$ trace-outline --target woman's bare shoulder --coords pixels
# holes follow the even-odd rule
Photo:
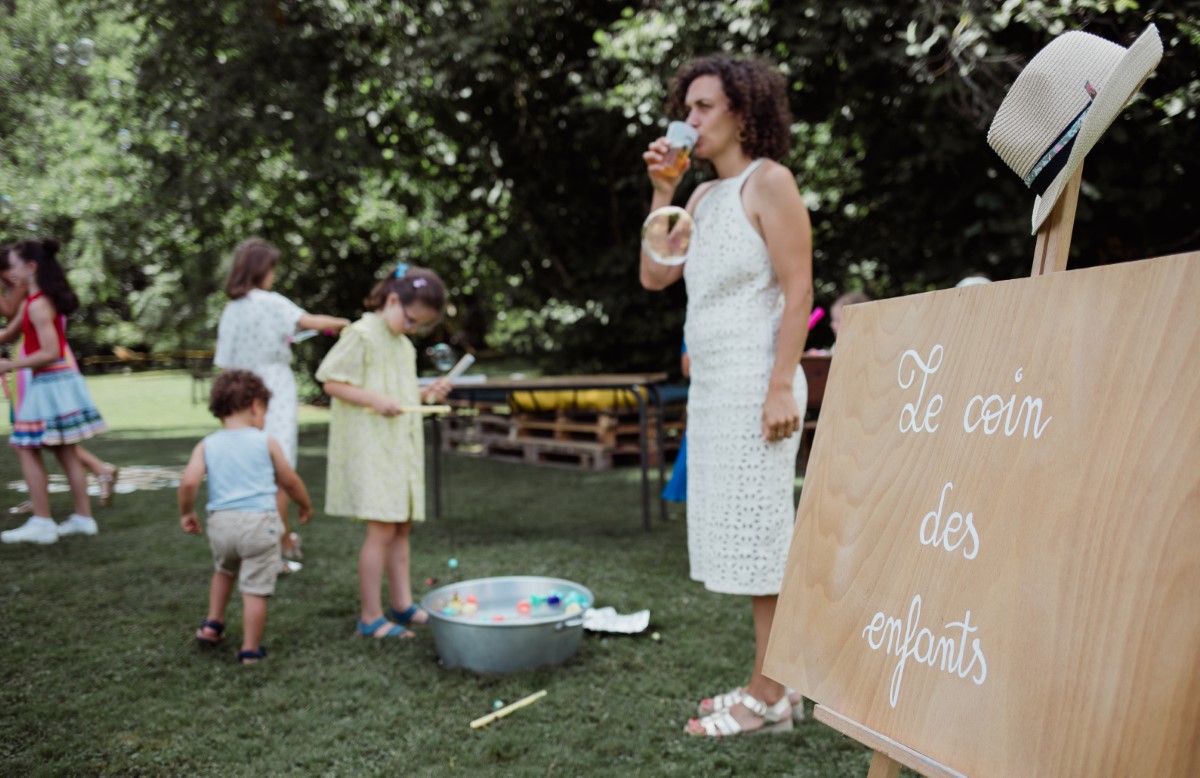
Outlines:
[[[780,163],[766,158],[761,165],[759,169],[750,176],[747,183],[749,187],[770,192],[777,192],[781,190],[797,190],[798,186],[795,178],[791,170]]]

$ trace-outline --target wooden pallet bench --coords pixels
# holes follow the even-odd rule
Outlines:
[[[506,408],[491,406],[472,416],[448,417],[443,430],[443,450],[537,464],[595,470],[607,469],[624,460],[640,461],[641,453],[637,413],[609,411],[558,411],[505,413]],[[664,421],[664,444],[661,449],[669,453],[678,449],[685,424],[682,407],[668,409]],[[647,465],[656,465],[661,454],[657,433],[657,412],[651,408],[648,414]]]

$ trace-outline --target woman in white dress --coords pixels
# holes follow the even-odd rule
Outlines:
[[[642,252],[639,280],[649,290],[661,290],[683,278],[688,294],[685,335],[692,363],[688,411],[688,544],[691,577],[716,592],[751,596],[756,649],[752,674],[746,686],[704,701],[684,731],[698,736],[720,736],[769,728],[779,731],[792,728],[793,702],[802,715],[802,703],[761,671],[795,519],[794,482],[802,408],[806,406],[807,386],[800,365],[812,303],[811,224],[792,173],[774,160],[786,153],[790,123],[784,78],[760,61],[712,57],[686,64],[671,83],[669,106],[671,115],[686,120],[699,134],[691,155],[714,166],[718,179],[698,186],[687,205],[698,227],[686,264],[674,267],[659,265]],[[659,137],[643,155],[653,189],[652,210],[671,204],[679,179],[665,163],[669,144]]]
[[[349,325],[349,319],[308,313],[284,296],[271,290],[280,253],[272,244],[259,238],[249,238],[238,247],[225,289],[230,299],[220,318],[214,364],[223,369],[247,369],[258,375],[272,393],[265,422],[265,432],[278,440],[292,467],[296,468],[298,439],[297,390],[291,367],[292,354],[290,348],[292,336],[301,328],[336,332]],[[286,528],[290,527],[288,516],[289,498],[281,489],[276,496],[279,512]],[[285,550],[290,548],[290,532],[285,532],[282,542]]]

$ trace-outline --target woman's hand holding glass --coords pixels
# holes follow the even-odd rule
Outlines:
[[[650,143],[647,150],[643,155],[649,178],[656,192],[668,196],[673,195],[683,176],[691,167],[690,158],[686,158],[681,166],[676,164],[677,160],[672,157],[672,148],[665,135]]]

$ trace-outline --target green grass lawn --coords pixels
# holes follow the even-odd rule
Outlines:
[[[652,628],[638,637],[585,635],[579,654],[564,666],[489,678],[440,667],[427,629],[414,641],[379,642],[354,636],[357,596],[356,562],[363,529],[349,520],[323,516],[325,429],[323,410],[303,410],[299,469],[319,510],[304,530],[304,570],[279,581],[264,636],[271,657],[252,668],[234,663],[242,612],[235,596],[224,649],[202,652],[191,636],[205,610],[211,563],[206,540],[179,531],[174,489],[120,494],[111,508],[96,509],[100,535],[68,538],[53,546],[0,546],[0,582],[4,635],[0,650],[0,775],[212,774],[439,775],[733,775],[865,776],[870,752],[812,720],[790,734],[716,742],[685,738],[680,731],[700,698],[743,683],[753,655],[750,611],[747,599],[711,594],[688,579],[683,510],[675,506],[671,521],[642,533],[637,468],[587,473],[447,456],[443,519],[419,526],[413,533],[412,579],[419,594],[427,577],[448,581],[507,574],[549,575],[579,581],[620,612],[651,608]],[[182,374],[159,373],[88,379],[98,404],[113,427],[90,447],[119,465],[183,465],[197,439],[216,426],[202,404],[191,404],[191,379]],[[497,700],[512,701],[545,687],[546,698],[478,731],[467,727]],[[0,485],[21,478],[14,455],[0,456]],[[58,519],[69,513],[69,495],[52,495]],[[4,514],[0,526],[7,530],[24,520]],[[3,507],[25,499],[9,490]]]

